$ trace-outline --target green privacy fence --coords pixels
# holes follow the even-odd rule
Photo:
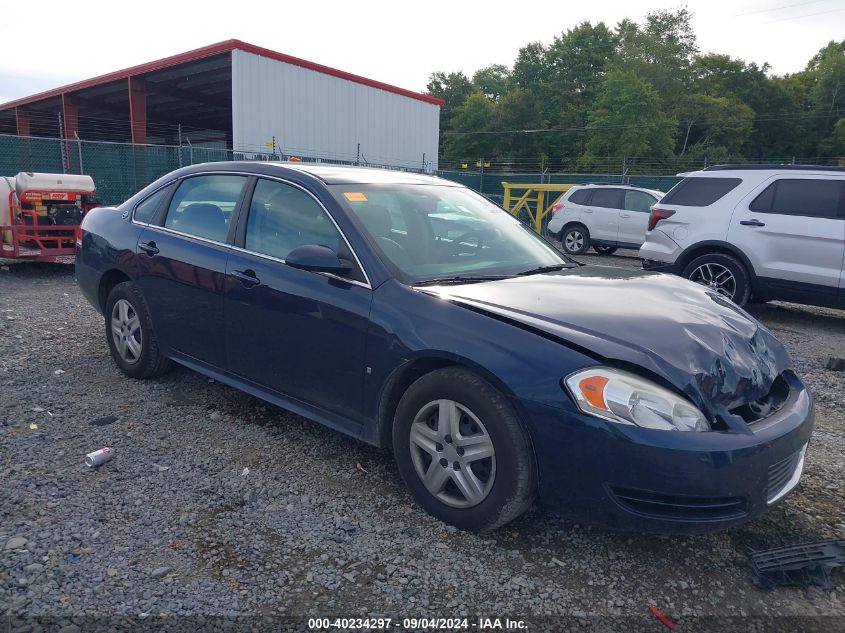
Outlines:
[[[458,182],[484,194],[498,202],[502,201],[504,193],[501,182],[524,183],[579,184],[591,183],[596,184],[626,184],[666,192],[681,179],[675,176],[660,176],[638,175],[625,176],[620,174],[555,173],[520,173],[516,174],[510,173],[470,171],[439,171],[438,175],[444,178]]]
[[[0,176],[12,176],[22,171],[53,173],[83,173],[91,176],[104,203],[110,205],[118,204],[161,176],[179,167],[198,163],[245,159],[278,160],[281,156],[249,156],[226,149],[193,146],[141,145],[31,137],[0,135]],[[444,171],[436,172],[441,177],[458,182],[501,202],[503,197],[502,181],[525,183],[625,183],[637,186],[667,191],[680,179],[669,176],[627,176],[608,174],[575,174],[505,173],[486,171]],[[332,160],[324,162],[340,163],[344,161]]]

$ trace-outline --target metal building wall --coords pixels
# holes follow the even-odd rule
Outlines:
[[[439,106],[362,84],[235,49],[232,54],[232,88],[233,150],[245,152],[269,152],[267,145],[274,139],[281,153],[307,157],[352,161],[356,160],[359,142],[362,159],[371,164],[423,168],[423,154],[427,168],[437,169],[439,125]]]

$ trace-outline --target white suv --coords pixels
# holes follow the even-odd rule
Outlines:
[[[672,272],[711,287],[740,305],[750,300],[778,299],[810,304],[845,308],[845,168],[789,165],[742,166],[722,165],[682,175],[684,179],[668,192],[652,210],[645,242],[639,252],[644,268]]]
[[[560,239],[565,251],[574,255],[583,254],[592,246],[598,253],[609,254],[620,248],[637,248],[643,243],[648,224],[650,208],[663,196],[663,192],[621,185],[586,185],[573,187],[561,196],[553,206],[551,219],[547,229]]]

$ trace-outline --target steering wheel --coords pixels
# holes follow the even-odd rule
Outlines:
[[[472,237],[477,238],[477,244],[473,253],[477,253],[477,250],[483,248],[485,242],[485,238],[490,236],[491,231],[486,229],[476,229],[462,234],[452,242],[453,249],[452,256],[459,256],[461,253],[461,246],[464,241]]]

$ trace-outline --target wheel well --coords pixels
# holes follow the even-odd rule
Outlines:
[[[130,281],[129,277],[121,271],[116,269],[111,269],[104,274],[100,281],[98,292],[98,302],[102,312],[105,313],[107,299],[112,289],[118,284],[126,281]]]
[[[380,399],[378,415],[379,442],[382,447],[388,448],[392,447],[392,426],[394,415],[400,399],[411,384],[424,375],[443,368],[458,364],[443,358],[422,358],[410,362],[395,370],[389,379]]]

